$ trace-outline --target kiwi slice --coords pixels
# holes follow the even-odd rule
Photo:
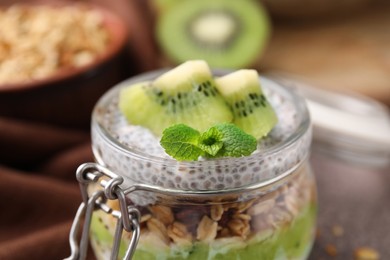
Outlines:
[[[164,129],[174,124],[181,123],[186,124],[200,131],[204,131],[215,124],[232,121],[233,116],[227,104],[219,93],[217,89],[209,67],[206,62],[198,60],[186,62],[160,76],[152,82],[147,82],[139,83],[133,86],[121,89],[119,99],[119,107],[122,112],[130,123],[147,127],[159,137]]]
[[[171,61],[178,63],[193,59],[201,59],[207,61],[211,67],[226,68],[239,68],[248,66],[253,63],[261,54],[265,48],[266,43],[269,37],[270,25],[268,17],[264,9],[259,3],[249,0],[242,0],[238,1],[228,0],[200,0],[194,1],[186,0],[182,0],[173,5],[159,16],[156,29],[156,36],[159,44],[164,52]]]
[[[234,117],[233,122],[235,124],[247,133],[252,135],[256,138],[259,139],[267,135],[277,122],[277,117],[273,109],[262,92],[258,74],[256,70],[250,70],[244,69],[226,75],[215,80],[217,88],[226,101],[229,105]]]
[[[152,7],[156,8],[157,14],[160,14],[164,12],[182,0],[153,0],[151,1]]]

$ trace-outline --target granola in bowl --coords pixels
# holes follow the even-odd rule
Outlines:
[[[104,53],[110,41],[110,34],[104,24],[103,17],[101,13],[86,6],[80,5],[59,6],[37,5],[24,5],[20,4],[0,9],[0,54],[0,87],[7,84],[14,84],[34,80],[44,79],[51,76],[60,70],[85,66]]]

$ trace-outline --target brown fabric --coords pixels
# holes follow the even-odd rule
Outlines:
[[[2,199],[0,203],[0,259],[60,259],[65,257],[69,254],[68,235],[71,223],[81,199],[80,192],[75,177],[75,171],[80,163],[92,160],[89,136],[88,132],[60,129],[48,126],[0,118],[0,142],[1,152],[0,161],[4,165],[0,167],[0,195]]]

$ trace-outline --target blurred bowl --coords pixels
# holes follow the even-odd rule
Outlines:
[[[126,47],[128,39],[128,33],[127,26],[121,18],[112,12],[97,5],[83,4],[87,7],[98,12],[103,17],[103,25],[106,29],[109,36],[109,41],[104,52],[98,55],[90,62],[79,67],[61,68],[52,74],[44,78],[17,83],[4,84],[0,85],[0,116],[10,117],[52,124],[65,127],[76,128],[84,128],[89,126],[91,112],[94,105],[98,99],[106,90],[122,80],[127,76],[123,72],[123,59],[122,55]],[[59,8],[74,4],[65,4],[67,5],[55,6]]]

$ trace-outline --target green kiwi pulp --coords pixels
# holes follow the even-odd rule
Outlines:
[[[144,82],[128,87],[121,89],[119,100],[119,108],[131,124],[145,126],[158,136],[161,136],[163,130],[168,127],[174,124],[181,123],[186,124],[200,131],[205,131],[210,127],[218,123],[231,122],[233,117],[231,112],[228,106],[216,88],[215,83],[208,65],[203,61],[188,61],[162,75],[152,82]]]
[[[151,2],[153,7],[155,8],[158,13],[162,13],[164,12],[173,6],[179,1],[179,2],[183,0],[152,0]]]
[[[253,135],[255,138],[259,139],[267,135],[276,124],[277,122],[277,117],[273,109],[262,92],[258,74],[255,70],[239,70],[215,80],[217,88],[226,101],[229,105],[234,117],[233,123],[249,134]]]
[[[266,12],[259,4],[249,0],[232,1],[222,0],[198,0],[196,1],[182,0],[173,5],[159,17],[156,32],[158,41],[163,51],[171,61],[178,63],[193,59],[201,59],[207,61],[211,67],[228,68],[239,68],[248,66],[256,60],[261,54],[269,37],[270,25]]]

